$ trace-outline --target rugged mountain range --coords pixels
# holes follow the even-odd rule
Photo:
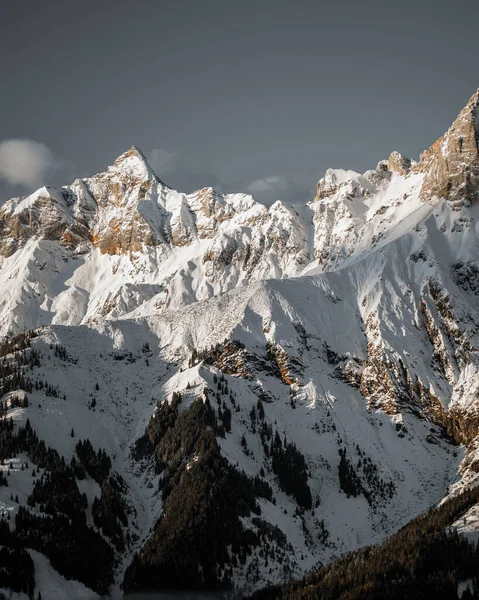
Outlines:
[[[172,190],[152,171],[141,151],[133,147],[103,173],[58,189],[44,187],[29,196],[10,200],[0,208],[0,383],[3,405],[0,453],[6,478],[0,489],[0,510],[5,516],[0,550],[34,574],[26,592],[87,598],[124,591],[179,588],[232,588],[244,593],[300,575],[349,551],[384,540],[423,511],[472,485],[478,472],[479,378],[479,90],[470,100],[448,131],[415,162],[395,152],[367,173],[329,169],[318,183],[316,196],[304,206],[278,202],[267,208],[246,194],[221,194],[209,187],[188,195]],[[472,539],[477,533],[475,505],[454,525]],[[106,558],[103,564],[82,564],[86,541]],[[15,589],[18,573],[0,570],[0,589]],[[75,570],[61,559],[65,546],[79,559]]]

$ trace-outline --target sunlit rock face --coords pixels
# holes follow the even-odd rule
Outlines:
[[[436,196],[447,199],[452,203],[464,201],[470,203],[476,202],[479,197],[479,90],[471,98],[447,132],[432,145],[428,150],[423,153],[417,166],[418,171],[425,173],[425,177],[420,196],[426,201]]]

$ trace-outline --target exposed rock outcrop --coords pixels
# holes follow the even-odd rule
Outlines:
[[[387,171],[398,173],[402,175],[407,175],[410,171],[412,160],[406,157],[405,157],[398,152],[394,150],[391,154],[387,162]]]
[[[421,197],[425,202],[435,196],[446,198],[451,202],[463,202],[472,203],[478,200],[479,196],[479,89],[471,98],[447,132],[440,138],[426,151],[421,156],[420,161],[415,170],[426,174],[421,191]]]

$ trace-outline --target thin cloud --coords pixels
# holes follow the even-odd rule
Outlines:
[[[267,176],[267,177],[255,180],[247,186],[247,191],[257,200],[267,205],[271,205],[278,200],[284,201],[290,203],[301,203],[308,199],[311,194],[306,189],[280,175]]]
[[[205,187],[213,187],[219,191],[223,191],[223,184],[219,181],[218,177],[198,163],[192,158],[177,150],[171,151],[164,149],[154,149],[147,155],[147,160],[157,175],[161,179],[168,185],[181,192],[189,193]]]
[[[21,186],[27,188],[34,188],[46,183],[47,174],[53,170],[56,166],[57,161],[55,156],[52,152],[45,144],[26,139],[7,139],[0,141],[0,178],[12,186]]]
[[[190,193],[204,187],[212,187],[222,193],[242,192],[251,194],[256,200],[268,206],[272,205],[275,201],[280,200],[290,203],[304,203],[312,197],[312,192],[280,175],[274,175],[248,182],[230,182],[222,181],[218,176],[202,166],[192,158],[177,150],[170,151],[165,149],[153,149],[147,157],[149,163],[155,172],[165,183],[181,192]]]

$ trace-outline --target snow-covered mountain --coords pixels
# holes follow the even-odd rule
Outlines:
[[[58,189],[44,187],[28,197],[14,198],[0,208],[0,311],[2,399],[16,426],[0,439],[8,482],[0,488],[0,511],[11,516],[9,527],[30,551],[41,596],[93,597],[95,592],[119,594],[122,583],[127,590],[233,586],[246,592],[303,573],[350,550],[383,540],[424,510],[473,481],[478,469],[479,317],[479,90],[447,131],[416,163],[395,152],[367,173],[329,169],[317,185],[317,195],[306,205],[287,205],[279,200],[268,209],[246,194],[219,194],[209,187],[188,195],[172,190],[155,175],[142,153],[133,146],[105,172]],[[28,537],[24,505],[34,517],[29,530],[41,530],[40,519],[61,519],[66,508],[42,500],[42,486],[49,491],[66,463],[72,499],[84,495],[79,536],[93,535],[99,548],[106,539],[114,558],[96,577],[70,572],[42,536]],[[38,438],[57,452],[59,459],[46,459],[38,449]],[[95,456],[80,443],[89,438]],[[23,429],[27,420],[37,439]]]

